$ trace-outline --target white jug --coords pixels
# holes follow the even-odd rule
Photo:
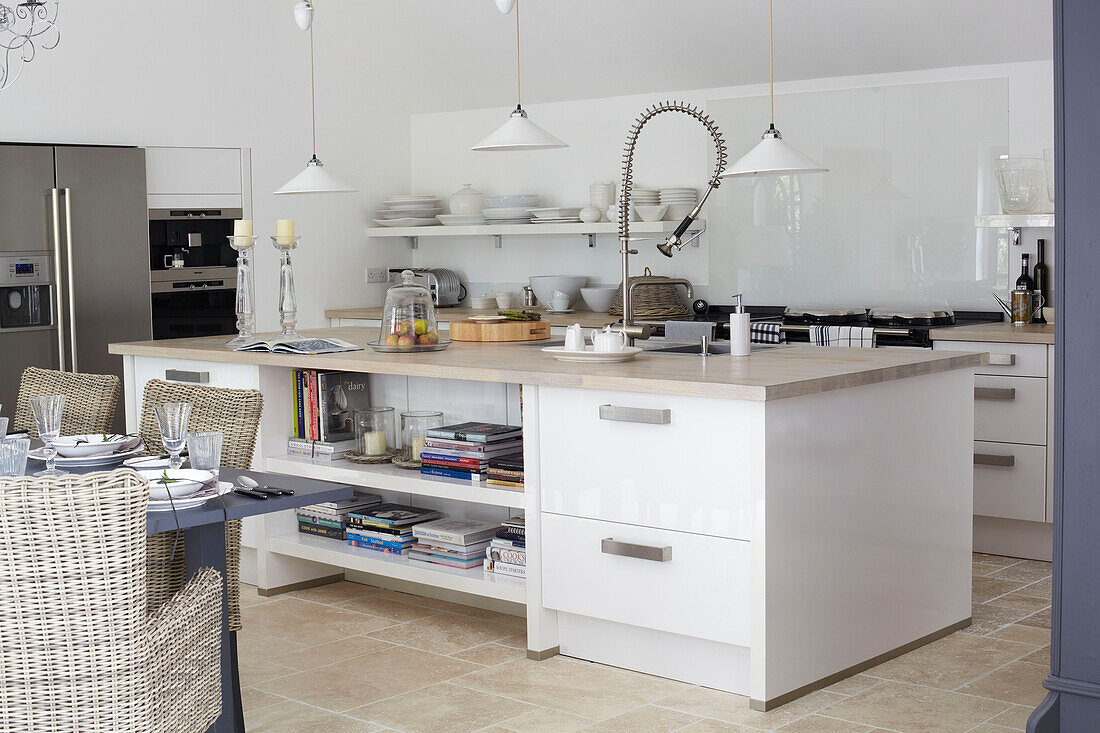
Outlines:
[[[591,336],[593,344],[593,351],[598,352],[610,353],[624,351],[627,345],[627,338],[622,331],[612,331],[609,324],[603,331],[593,330]]]

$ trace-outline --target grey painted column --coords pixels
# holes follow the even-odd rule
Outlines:
[[[1056,192],[1056,314],[1054,466],[1054,552],[1051,673],[1044,683],[1050,693],[1031,716],[1026,730],[1038,733],[1100,731],[1100,376],[1100,246],[1097,242],[1097,200],[1100,196],[1100,55],[1100,3],[1096,0],[1054,0]]]

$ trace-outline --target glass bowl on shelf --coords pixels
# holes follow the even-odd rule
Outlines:
[[[355,443],[354,455],[348,454],[353,462],[374,463],[388,462],[399,452],[396,431],[395,408],[385,406],[377,406],[352,411]]]
[[[451,342],[440,337],[430,290],[414,282],[414,274],[410,269],[401,272],[401,283],[390,288],[387,293],[382,316],[382,325],[378,341],[369,343],[374,350],[386,353],[409,353],[421,351],[437,351],[447,348]]]
[[[441,411],[420,410],[401,413],[401,453],[394,461],[396,465],[407,468],[419,468],[421,464],[421,453],[424,448],[427,437],[427,431],[434,428],[441,428],[444,424],[444,415]]]
[[[997,180],[1002,213],[1012,215],[1033,213],[1038,207],[1043,187],[1043,175],[1041,161],[1037,159],[1023,158],[1003,158],[996,161],[995,176]]]

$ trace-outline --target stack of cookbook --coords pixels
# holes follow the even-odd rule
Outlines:
[[[359,511],[349,512],[346,521],[346,538],[349,546],[395,555],[407,555],[415,542],[413,532],[416,524],[436,519],[441,516],[440,512],[434,510],[402,505],[387,503]]]
[[[426,432],[425,444],[420,454],[422,474],[464,480],[479,481],[487,477],[491,460],[522,453],[522,427],[480,422],[468,422],[440,428],[430,429]]]
[[[491,539],[500,527],[500,523],[475,520],[451,519],[440,519],[414,526],[412,531],[416,541],[409,553],[410,559],[462,569],[476,568],[481,565]]]

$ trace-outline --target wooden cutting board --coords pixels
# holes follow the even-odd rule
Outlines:
[[[465,320],[451,322],[449,329],[450,338],[455,341],[488,342],[529,341],[545,340],[550,338],[550,324],[544,321],[513,321],[483,322]]]

